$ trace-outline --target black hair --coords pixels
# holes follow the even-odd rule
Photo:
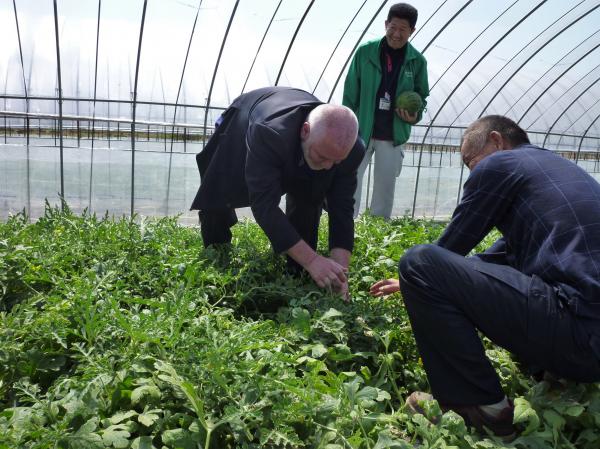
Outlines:
[[[491,131],[496,131],[502,135],[502,136],[513,148],[521,145],[530,143],[527,133],[514,121],[507,117],[499,115],[489,115],[481,118],[477,122],[486,137]]]
[[[387,21],[389,22],[394,18],[403,19],[407,20],[411,28],[415,28],[418,16],[418,12],[416,8],[409,4],[405,3],[398,3],[391,6],[388,14]]]

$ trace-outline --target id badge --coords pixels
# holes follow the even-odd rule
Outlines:
[[[379,101],[379,109],[385,111],[389,111],[391,107],[391,102],[390,95],[386,92],[384,96],[385,97],[380,98]]]

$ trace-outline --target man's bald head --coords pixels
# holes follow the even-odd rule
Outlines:
[[[309,114],[301,130],[301,137],[306,161],[312,169],[328,169],[346,158],[355,144],[358,134],[358,122],[353,111],[346,107],[340,105],[322,104],[313,109]]]

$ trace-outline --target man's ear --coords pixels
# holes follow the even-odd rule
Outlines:
[[[310,133],[310,125],[308,122],[304,122],[302,125],[300,132],[300,136],[302,141],[306,140]]]
[[[505,149],[505,142],[501,134],[497,131],[492,131],[489,135],[489,140],[491,140],[494,145],[495,150],[501,150]]]

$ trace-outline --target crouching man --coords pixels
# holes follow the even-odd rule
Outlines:
[[[364,144],[358,136],[358,122],[353,112],[345,106],[324,104],[312,95],[299,89],[279,87],[268,87],[246,93],[237,98],[219,119],[220,124],[202,152],[196,157],[202,183],[190,209],[198,209],[204,246],[229,243],[232,237],[230,229],[238,220],[234,208],[250,206],[256,221],[268,237],[276,253],[287,253],[289,265],[303,267],[320,287],[333,289],[347,297],[348,291],[347,272],[354,240],[353,197],[356,187],[356,172],[365,152]],[[316,252],[320,217],[324,207],[329,213],[329,257],[323,257]],[[286,214],[278,206],[284,193],[286,197]]]
[[[478,331],[528,364],[557,376],[579,382],[600,382],[600,184],[577,165],[549,151],[530,144],[527,134],[516,123],[502,116],[486,116],[469,126],[463,137],[461,152],[463,161],[471,172],[464,186],[463,196],[449,224],[436,244],[414,246],[404,254],[399,265],[399,279],[382,280],[371,287],[371,293],[376,296],[401,291],[433,395],[444,411],[451,409],[463,416],[466,422],[481,430],[485,427],[499,436],[510,437],[514,432],[512,403],[504,394],[497,375],[486,356]],[[465,257],[495,226],[503,236],[482,254]],[[427,395],[417,392],[407,398],[407,408],[419,411],[419,399],[427,399]]]

